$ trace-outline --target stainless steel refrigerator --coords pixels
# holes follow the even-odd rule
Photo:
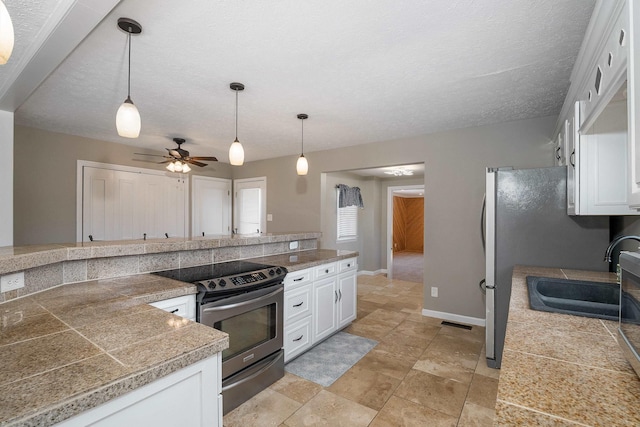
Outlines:
[[[567,215],[566,196],[567,169],[563,166],[536,169],[488,168],[486,175],[486,210],[485,214],[486,262],[486,349],[488,367],[499,368],[501,363],[511,291],[512,270],[515,264],[525,265],[606,271],[609,265],[602,260],[609,241],[609,217],[576,217]]]

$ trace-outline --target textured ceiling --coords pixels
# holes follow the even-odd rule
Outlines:
[[[247,88],[239,94],[239,139],[244,144],[247,161],[300,153],[300,122],[295,115],[305,112],[305,152],[420,135],[438,131],[557,114],[569,85],[569,79],[595,0],[428,0],[347,0],[215,1],[123,0],[46,80],[16,112],[16,124],[155,149],[172,146],[171,137],[184,136],[193,155],[214,155],[227,162],[227,149],[234,137],[234,93],[228,88],[231,81],[243,82]],[[116,135],[115,112],[126,96],[126,36],[115,24],[122,15],[139,21],[144,32],[132,40],[132,98],[142,117],[141,137],[133,141]],[[18,39],[33,34],[56,2],[5,1],[14,19]]]

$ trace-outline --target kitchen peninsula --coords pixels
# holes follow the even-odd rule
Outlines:
[[[355,253],[316,249],[319,233],[291,233],[287,234],[134,242],[94,242],[87,244],[0,249],[0,274],[24,272],[25,288],[3,293],[0,308],[2,323],[0,340],[0,425],[50,425],[63,421],[72,425],[77,415],[81,416],[123,399],[147,387],[157,387],[164,382],[187,383],[184,379],[203,378],[203,384],[213,378],[219,383],[220,352],[229,346],[228,336],[224,333],[153,307],[149,303],[196,293],[195,286],[145,273],[152,271],[240,259],[277,259],[293,271],[348,256],[353,257]],[[213,386],[206,394],[200,389],[202,399],[183,397],[191,412],[219,410],[219,398]]]
[[[526,276],[537,276],[608,282],[616,282],[615,274],[609,273],[548,268],[516,266],[513,273],[512,289],[503,360],[500,376],[496,407],[495,425],[503,426],[526,425],[597,426],[640,426],[640,381],[623,355],[616,341],[617,322],[569,315],[531,310],[529,306]]]

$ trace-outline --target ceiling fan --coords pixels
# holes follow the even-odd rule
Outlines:
[[[159,162],[159,164],[172,163],[176,162],[181,163],[187,163],[201,167],[207,166],[207,163],[202,163],[201,160],[208,161],[218,161],[216,157],[208,156],[196,156],[192,157],[188,151],[181,148],[181,144],[185,143],[185,139],[181,138],[173,138],[173,141],[177,144],[177,148],[166,148],[168,155],[160,155],[141,153],[133,153],[137,155],[161,157],[167,160]]]

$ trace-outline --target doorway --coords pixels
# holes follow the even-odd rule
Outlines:
[[[388,187],[387,202],[387,242],[389,242],[387,249],[387,277],[394,279],[420,283],[424,283],[424,185],[411,185],[409,186]]]

